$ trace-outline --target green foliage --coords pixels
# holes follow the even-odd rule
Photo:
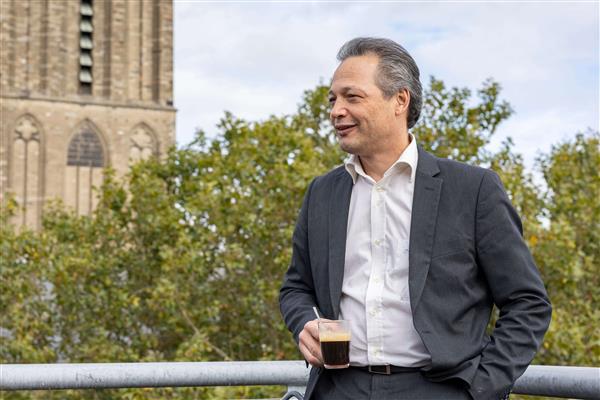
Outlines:
[[[473,164],[482,164],[490,162],[490,155],[485,147],[501,122],[508,118],[513,113],[510,105],[505,101],[500,101],[498,97],[501,89],[499,84],[491,80],[484,81],[482,89],[478,90],[479,103],[470,107],[472,92],[466,88],[457,88],[447,89],[442,81],[431,77],[429,89],[424,92],[423,108],[420,121],[413,131],[419,142],[427,150],[432,152],[439,157],[449,158]]]
[[[136,165],[124,180],[107,171],[100,193],[100,203],[92,215],[80,217],[56,202],[46,213],[40,233],[16,229],[9,221],[17,205],[8,201],[0,213],[1,280],[0,285],[1,333],[0,361],[5,363],[254,360],[299,359],[299,354],[280,317],[277,301],[279,287],[291,255],[291,236],[302,197],[310,180],[344,160],[328,120],[327,87],[321,86],[305,92],[296,114],[257,122],[243,121],[226,112],[212,141],[199,131],[193,144],[179,150],[172,149],[164,160],[153,159]],[[538,161],[547,186],[537,187],[509,139],[494,153],[486,147],[499,124],[513,113],[509,105],[499,99],[500,86],[491,80],[485,81],[474,103],[470,89],[447,88],[433,77],[425,94],[422,122],[413,130],[420,144],[439,155],[490,167],[498,172],[524,222],[525,234],[543,274],[555,308],[554,321],[537,361],[550,364],[598,364],[598,279],[597,275],[599,232],[598,132],[589,132],[557,146]],[[9,393],[6,398],[181,399],[281,396],[282,388],[239,387]]]
[[[54,315],[51,302],[46,301],[51,295],[46,284],[46,277],[44,271],[40,271],[40,267],[47,265],[47,260],[51,250],[47,244],[47,235],[26,231],[16,233],[9,221],[15,213],[17,204],[10,200],[3,204],[0,213],[0,269],[2,276],[0,283],[0,308],[2,312],[0,358],[1,362],[9,362],[26,361],[32,363],[52,362],[56,360],[55,353],[52,347],[54,328]]]
[[[539,161],[548,189],[544,199],[548,228],[541,230],[532,247],[535,258],[543,273],[549,294],[555,306],[552,324],[539,357],[541,362],[563,365],[580,365],[597,366],[600,362],[600,333],[598,326],[600,319],[600,279],[597,271],[600,260],[600,177],[598,173],[600,165],[600,136],[598,132],[589,131],[575,135],[575,139],[554,146],[549,154],[541,157]]]

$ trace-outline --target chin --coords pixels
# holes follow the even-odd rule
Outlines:
[[[340,146],[341,150],[345,152],[346,153],[353,155],[359,155],[360,151],[356,148],[351,146]]]
[[[350,143],[343,141],[345,140],[340,140],[338,137],[338,143],[342,151],[343,151],[350,154],[355,154],[357,149]]]
[[[340,147],[344,152],[355,155],[359,154],[364,147],[364,144],[359,136],[354,135],[355,132],[352,132],[351,134],[344,137],[337,136],[337,140]]]

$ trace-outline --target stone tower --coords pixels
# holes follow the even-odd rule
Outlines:
[[[173,39],[172,0],[0,0],[0,190],[2,201],[10,192],[21,206],[14,223],[39,229],[45,199],[60,198],[80,214],[88,214],[94,207],[97,201],[94,189],[102,183],[104,167],[111,166],[120,176],[127,171],[132,162],[151,156],[164,155],[175,139],[175,110],[173,106]]]

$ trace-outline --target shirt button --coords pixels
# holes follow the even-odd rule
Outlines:
[[[382,243],[381,239],[376,239],[374,242],[376,246],[377,246],[381,245],[381,241]]]
[[[385,188],[381,186],[376,186],[376,190],[379,192],[384,192],[385,190]]]

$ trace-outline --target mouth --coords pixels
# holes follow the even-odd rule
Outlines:
[[[353,128],[357,126],[357,124],[349,124],[345,123],[345,124],[340,123],[335,125],[335,129],[338,135],[342,137],[348,134]]]

